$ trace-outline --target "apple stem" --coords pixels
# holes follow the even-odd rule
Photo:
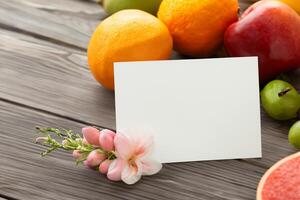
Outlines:
[[[287,88],[278,93],[278,96],[281,97],[288,93],[290,90],[291,92],[291,88]]]

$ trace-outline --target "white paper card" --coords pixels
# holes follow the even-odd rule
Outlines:
[[[242,58],[203,59],[183,60],[138,62],[129,62],[115,63],[115,76],[116,120],[117,130],[122,130],[128,128],[150,128],[154,133],[155,143],[154,158],[163,163],[208,160],[231,159],[261,157],[261,137],[259,91],[258,68],[258,59],[254,57],[246,57]]]

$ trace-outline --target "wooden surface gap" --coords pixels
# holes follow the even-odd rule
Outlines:
[[[0,23],[14,27],[26,32],[34,33],[37,35],[41,35],[52,40],[73,46],[76,46],[85,49],[87,46],[90,36],[100,21],[107,16],[102,8],[95,3],[84,1],[79,1],[69,0],[71,1],[53,0],[49,1],[45,0],[12,0],[8,1],[4,0],[0,0],[0,15],[5,17],[0,18]]]
[[[11,197],[8,196],[0,193],[0,200],[19,200],[19,199]]]
[[[57,117],[68,120],[79,123],[84,124],[87,126],[93,126],[97,127],[101,129],[109,129],[108,127],[104,127],[97,124],[94,124],[81,120],[67,116],[61,115],[57,113],[51,112],[47,110],[45,110],[38,108],[34,107],[24,104],[7,99],[1,98],[0,96],[0,101],[20,107],[28,109],[42,113]],[[57,128],[59,128],[58,126]]]
[[[58,45],[69,48],[79,51],[87,52],[87,48],[84,48],[79,46],[64,42],[64,41],[49,37],[48,37],[44,35],[26,30],[17,28],[18,27],[11,26],[7,24],[0,23],[0,28],[5,30],[18,33],[38,39],[46,41],[53,44]]]

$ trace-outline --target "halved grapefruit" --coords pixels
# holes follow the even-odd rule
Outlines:
[[[300,151],[283,159],[279,161],[274,165],[265,173],[260,182],[257,189],[257,200],[300,200]]]

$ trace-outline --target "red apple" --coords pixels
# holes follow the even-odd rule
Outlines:
[[[244,14],[241,17],[239,21],[231,25],[226,31],[224,41],[226,50],[230,56],[259,56],[259,70],[261,83],[263,83],[271,79],[284,72],[300,67],[300,17],[293,9],[281,2],[273,0],[264,0],[254,4],[246,10]]]

